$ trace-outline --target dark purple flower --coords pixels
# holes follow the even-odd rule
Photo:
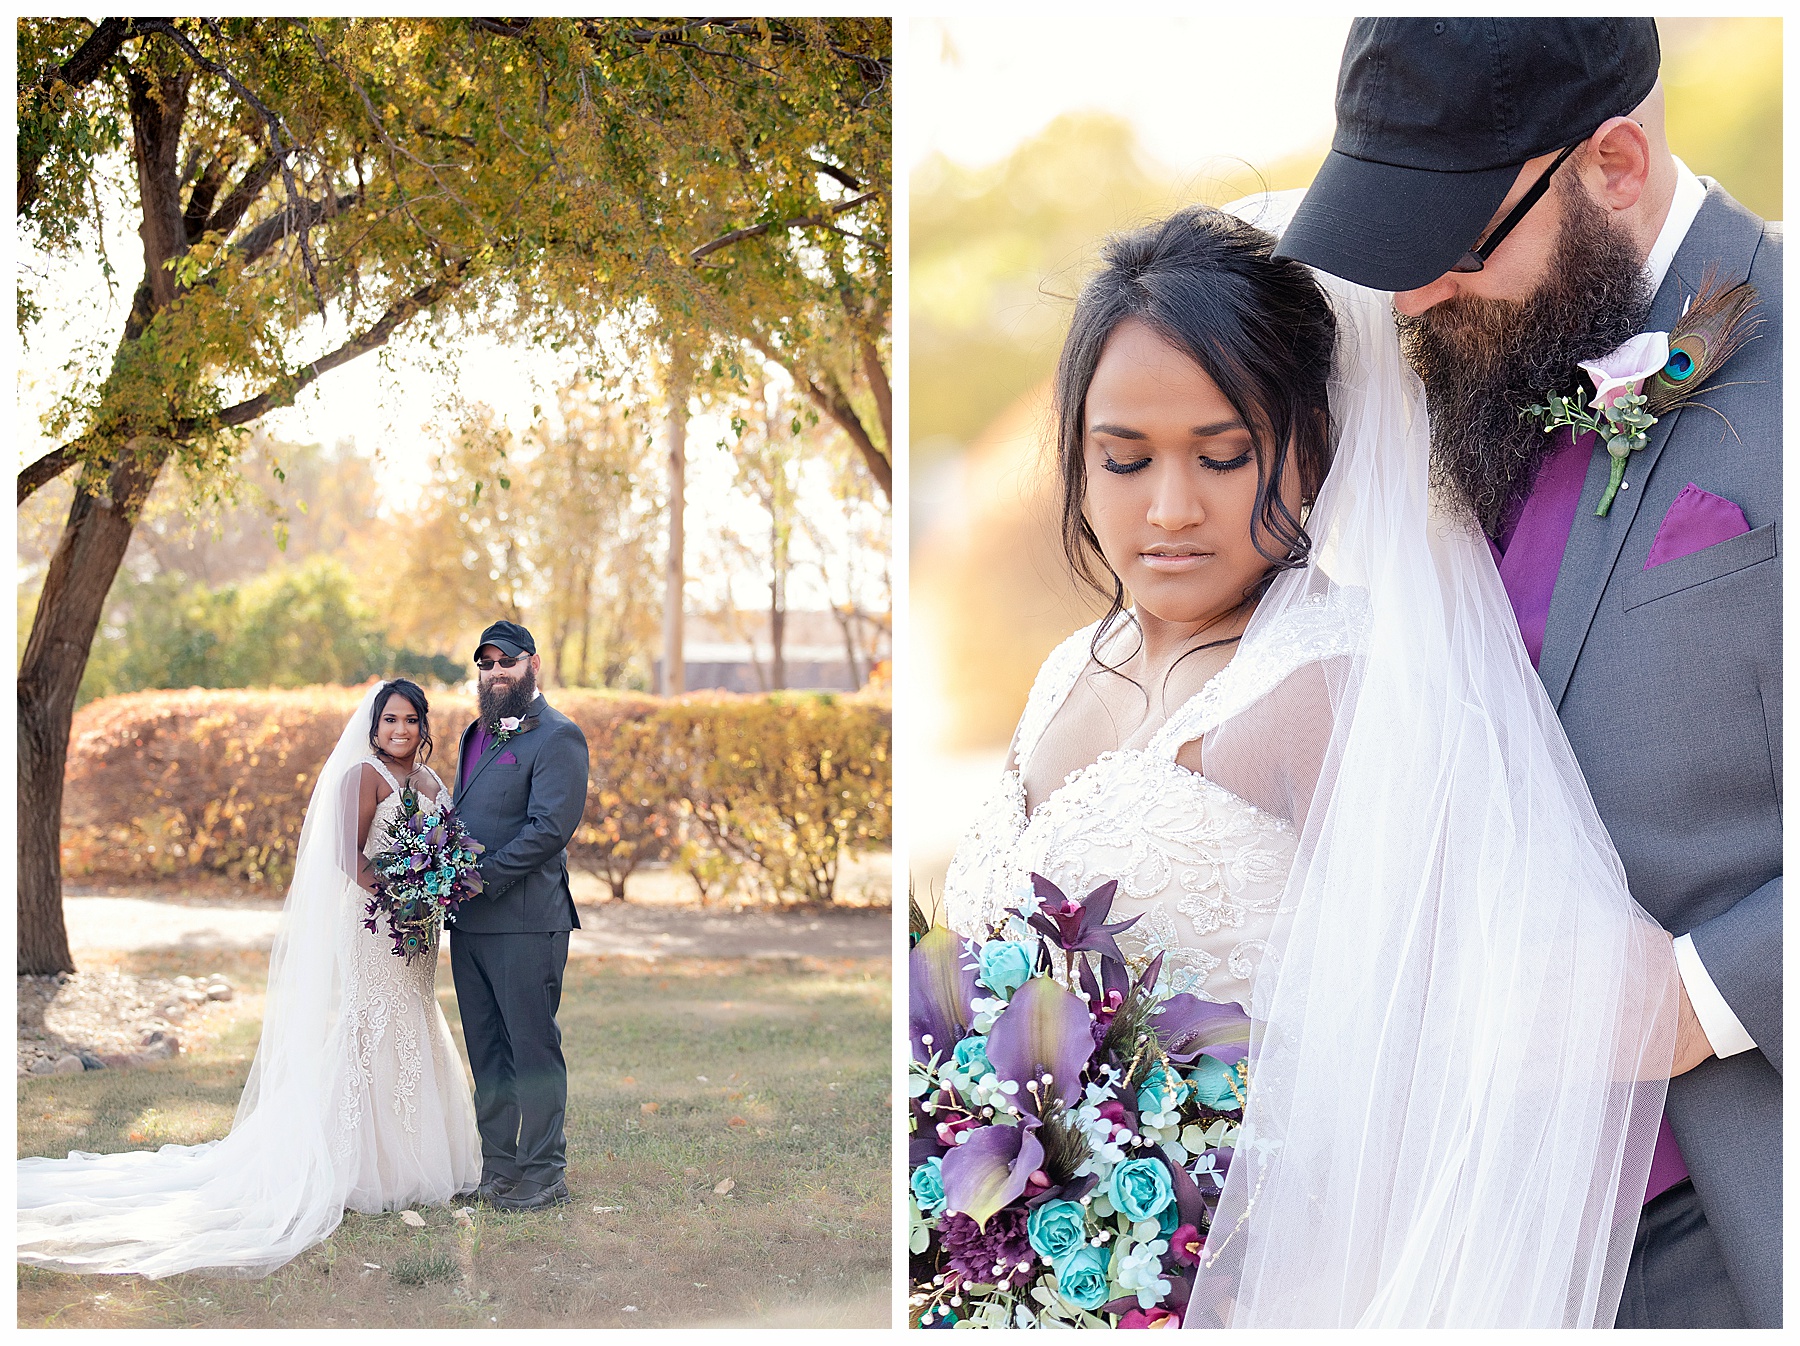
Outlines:
[[[948,1266],[970,1283],[1011,1285],[1029,1280],[1036,1266],[1037,1258],[1030,1246],[1026,1231],[1027,1215],[1023,1209],[1009,1208],[993,1214],[982,1227],[965,1214],[948,1214],[941,1218],[937,1232]]]
[[[1178,1227],[1169,1237],[1171,1253],[1179,1263],[1189,1266],[1199,1266],[1205,1238],[1194,1224],[1188,1223]]]
[[[1140,920],[1141,915],[1111,926],[1104,924],[1118,887],[1117,881],[1107,881],[1080,901],[1067,897],[1054,883],[1033,872],[1030,877],[1039,900],[1039,910],[1028,919],[1028,924],[1068,953],[1090,950],[1123,966],[1124,957],[1114,937]]]

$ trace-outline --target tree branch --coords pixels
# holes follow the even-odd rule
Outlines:
[[[238,183],[207,219],[202,232],[216,232],[227,236],[240,223],[278,171],[279,165],[274,156],[264,155],[248,168]]]
[[[291,208],[300,195],[288,160],[295,147],[287,135],[277,114],[243,84],[226,66],[203,55],[190,39],[168,19],[136,20],[140,31],[164,35],[183,52],[195,66],[223,80],[234,93],[261,116],[267,127],[270,153],[278,161]],[[320,317],[326,316],[326,305],[307,231],[303,228],[298,235],[303,262],[312,287]]]
[[[254,420],[271,410],[291,404],[298,393],[322,375],[385,344],[399,326],[459,288],[466,278],[464,264],[455,264],[447,274],[422,286],[391,307],[377,322],[336,349],[303,367],[277,387],[226,409],[209,422],[222,426],[239,426]],[[192,434],[205,427],[200,422],[188,421],[181,424],[180,429]]]
[[[318,224],[324,219],[358,203],[357,193],[346,193],[333,198],[291,202],[250,230],[235,247],[246,266],[255,262],[280,240],[296,232],[303,233]]]
[[[817,214],[793,218],[783,221],[766,223],[731,231],[695,249],[689,255],[692,261],[699,261],[714,252],[745,239],[788,228],[814,226],[829,226],[831,218],[855,208],[876,197],[880,193],[871,191],[841,202],[833,203]]]
[[[824,389],[802,372],[794,361],[781,354],[759,337],[752,337],[752,343],[757,350],[787,371],[797,386],[847,434],[861,454],[868,470],[886,499],[892,501],[892,468],[890,460],[874,442],[844,393],[836,386]]]
[[[76,460],[75,453],[82,441],[76,440],[39,458],[20,471],[18,475],[18,505],[22,506],[34,492],[63,474]]]
[[[61,89],[79,90],[100,76],[131,33],[131,19],[105,18],[76,51],[55,71],[40,77],[18,119],[21,128],[49,111],[49,103]],[[23,218],[41,191],[39,171],[48,147],[43,138],[20,135],[17,170],[16,214]]]

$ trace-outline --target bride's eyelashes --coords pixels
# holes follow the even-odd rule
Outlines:
[[[1212,471],[1224,473],[1234,471],[1249,464],[1253,458],[1253,451],[1247,450],[1228,460],[1218,460],[1201,455],[1198,460],[1203,467]],[[1103,457],[1103,466],[1107,471],[1121,475],[1128,475],[1139,471],[1148,466],[1151,461],[1148,457],[1123,463],[1115,460],[1108,454]]]

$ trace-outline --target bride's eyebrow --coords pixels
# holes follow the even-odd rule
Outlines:
[[[1117,438],[1128,440],[1146,440],[1150,437],[1144,432],[1126,427],[1103,423],[1089,427],[1089,434],[1102,434]]]
[[[1228,420],[1191,427],[1190,436],[1198,438],[1212,437],[1228,433],[1247,430],[1242,421],[1236,418]],[[1133,441],[1147,440],[1149,436],[1141,431],[1108,423],[1092,425],[1089,429],[1089,434],[1102,434],[1116,438]]]

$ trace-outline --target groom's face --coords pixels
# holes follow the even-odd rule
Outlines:
[[[510,669],[502,668],[497,661],[492,668],[478,671],[478,699],[485,718],[497,718],[521,715],[535,697],[539,657],[534,653],[528,659],[518,660]],[[477,660],[497,660],[507,657],[507,653],[492,645],[483,645],[477,653]]]
[[[1579,174],[1579,154],[1560,171],[1545,195],[1500,246],[1482,272],[1447,274],[1423,288],[1395,295],[1403,349],[1426,388],[1432,435],[1434,479],[1468,507],[1489,535],[1498,537],[1528,492],[1545,459],[1561,445],[1518,413],[1551,392],[1575,392],[1580,380],[1579,362],[1602,357],[1639,331],[1651,297],[1634,241],[1589,194]],[[1536,180],[1533,162],[1519,180],[1526,187]]]

